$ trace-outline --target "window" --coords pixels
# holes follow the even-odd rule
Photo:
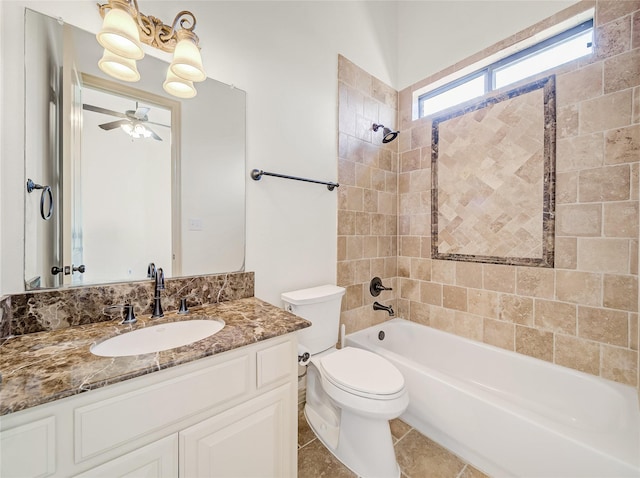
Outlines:
[[[512,54],[477,71],[418,96],[418,111],[419,117],[429,116],[437,112],[481,96],[493,90],[498,89],[589,54],[593,51],[593,18],[572,28],[516,53]]]

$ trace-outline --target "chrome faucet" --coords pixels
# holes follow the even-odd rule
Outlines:
[[[165,289],[164,273],[162,268],[157,268],[155,272],[154,300],[152,318],[162,317],[164,316],[161,303],[161,290]]]
[[[392,306],[385,306],[376,301],[376,302],[373,303],[373,309],[376,310],[384,310],[388,312],[389,316],[393,317],[395,314],[392,308]]]

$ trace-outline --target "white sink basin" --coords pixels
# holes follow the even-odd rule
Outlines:
[[[220,331],[225,325],[224,321],[217,319],[213,320],[191,320],[161,324],[132,331],[106,340],[91,346],[90,350],[94,355],[107,357],[130,356],[158,352],[190,344],[208,337]]]

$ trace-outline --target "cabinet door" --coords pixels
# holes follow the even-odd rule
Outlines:
[[[282,386],[189,428],[179,433],[180,447],[180,476],[187,477],[212,478],[216,477],[233,478],[239,477],[252,478],[283,477],[296,476],[295,463],[296,444],[292,421],[296,416],[293,408],[291,384]]]
[[[175,478],[178,473],[178,434],[174,434],[94,468],[75,477],[77,478]]]

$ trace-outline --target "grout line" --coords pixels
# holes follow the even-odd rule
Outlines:
[[[317,440],[317,437],[314,437],[313,439],[303,445],[298,445],[298,451],[300,451],[310,444]]]
[[[465,464],[463,468],[460,471],[456,477],[456,478],[460,478],[461,477],[468,466],[468,464]]]

